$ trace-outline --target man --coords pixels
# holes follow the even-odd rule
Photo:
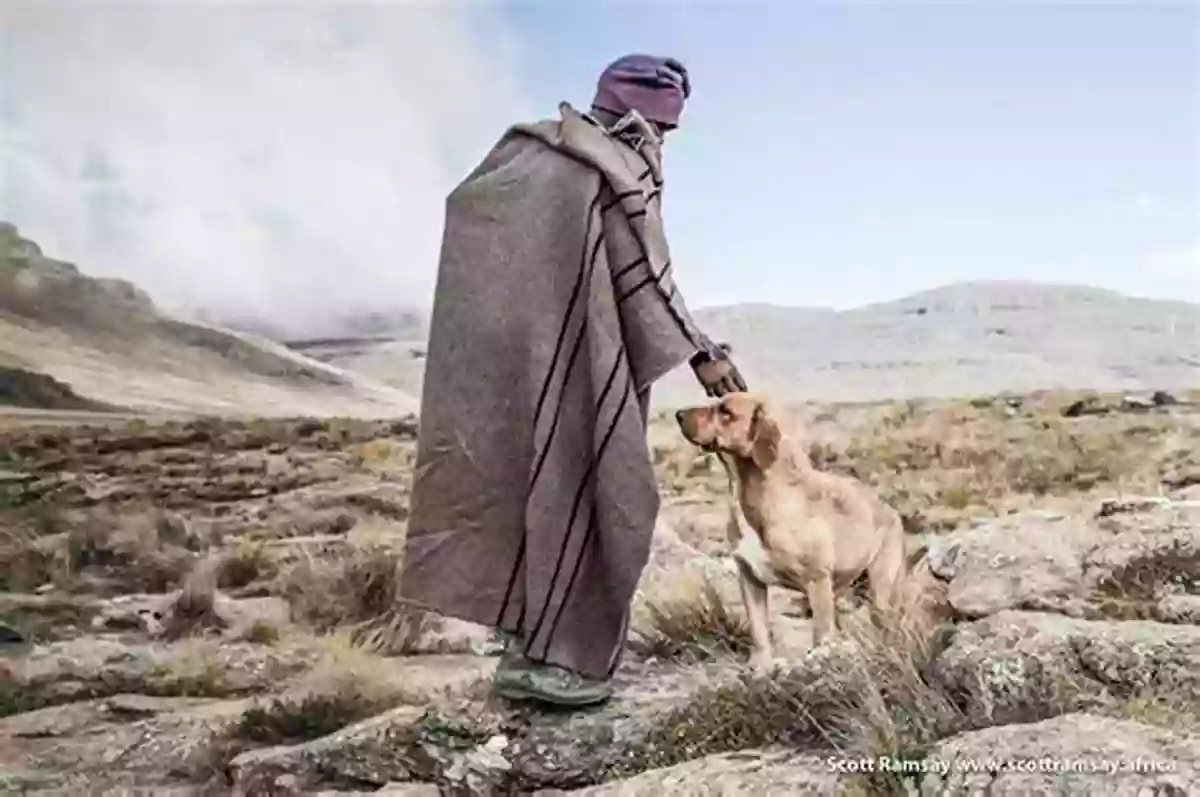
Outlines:
[[[634,54],[615,61],[601,75],[590,115],[561,104],[561,119],[513,127],[449,198],[431,329],[401,595],[438,612],[497,628],[511,639],[494,680],[498,695],[568,706],[594,705],[611,697],[610,680],[623,650],[633,593],[648,556],[659,500],[646,440],[650,385],[687,360],[710,396],[746,387],[724,351],[699,332],[675,287],[660,214],[662,136],[675,128],[690,88],[686,69],[674,60]]]

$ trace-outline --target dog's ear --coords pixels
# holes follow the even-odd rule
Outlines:
[[[759,405],[755,410],[752,418],[750,434],[751,438],[751,459],[759,468],[764,470],[770,467],[778,457],[779,446],[781,441],[781,431],[776,422],[772,419],[763,406]]]

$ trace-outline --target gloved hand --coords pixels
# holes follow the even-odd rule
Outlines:
[[[729,346],[722,344],[698,351],[690,360],[690,364],[698,380],[709,397],[720,397],[731,392],[745,392],[747,388],[746,383],[728,355]]]

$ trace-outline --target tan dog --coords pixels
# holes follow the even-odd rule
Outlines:
[[[869,577],[872,605],[878,610],[888,610],[899,600],[906,568],[903,529],[899,516],[859,481],[815,470],[807,454],[792,447],[762,401],[746,393],[731,393],[712,405],[681,410],[675,416],[685,437],[694,444],[719,455],[729,475],[733,499],[729,532],[755,648],[752,660],[756,666],[767,667],[773,658],[768,620],[767,586],[777,585],[806,592],[812,610],[815,645],[827,639],[836,629],[835,592],[846,588],[865,571]]]

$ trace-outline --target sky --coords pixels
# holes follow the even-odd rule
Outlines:
[[[130,277],[170,308],[205,307],[303,329],[331,313],[430,303],[445,197],[512,122],[553,116],[560,100],[586,107],[602,66],[627,51],[673,55],[687,64],[694,88],[681,125],[666,144],[664,212],[679,282],[692,306],[746,302],[851,307],[958,281],[1006,279],[1093,284],[1137,295],[1200,301],[1200,1],[1008,2],[729,2],[554,0],[343,2],[71,2],[4,0],[0,7],[0,218],[13,222],[48,251],[93,273]]]

